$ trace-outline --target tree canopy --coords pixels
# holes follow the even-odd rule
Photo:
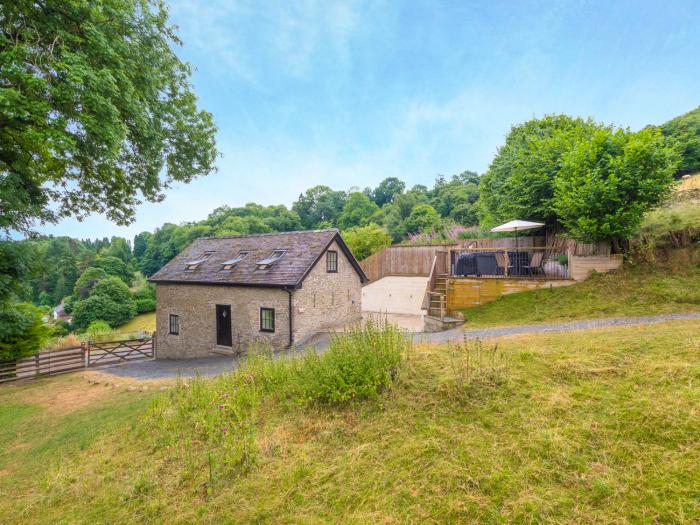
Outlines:
[[[170,25],[164,4],[157,0],[44,0],[3,2],[0,17],[0,213],[0,229],[29,232],[35,222],[54,222],[66,216],[80,217],[99,211],[118,224],[130,224],[140,197],[153,202],[164,199],[163,191],[173,180],[186,182],[213,171],[216,154],[214,138],[215,128],[211,114],[198,108],[189,81],[190,69],[171,49],[181,43]]]
[[[555,180],[554,208],[560,221],[571,236],[585,242],[627,239],[632,235],[641,222],[644,212],[660,203],[670,194],[673,175],[680,161],[679,154],[662,136],[658,130],[650,128],[634,133],[619,129],[615,131],[604,128],[596,131],[590,140],[580,142],[562,159],[561,168]]]
[[[681,161],[678,168],[678,174],[683,174],[700,171],[700,107],[673,119],[660,126],[664,135],[671,138],[677,145],[681,155]]]
[[[488,227],[514,219],[539,220],[550,226],[558,226],[559,222],[554,207],[554,180],[559,170],[562,156],[581,140],[585,140],[602,126],[589,119],[575,118],[564,115],[553,115],[538,119],[534,119],[512,127],[503,146],[499,149],[487,172],[482,178],[480,192],[481,222]]]

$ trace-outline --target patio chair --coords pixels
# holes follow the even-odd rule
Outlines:
[[[533,254],[529,264],[523,266],[522,268],[531,276],[538,272],[544,275],[543,263],[544,261],[544,254],[542,251],[538,251]]]
[[[494,254],[496,262],[496,275],[505,275],[506,265],[506,261],[505,256],[503,252],[495,252]]]

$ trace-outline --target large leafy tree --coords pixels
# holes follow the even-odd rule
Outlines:
[[[679,154],[663,137],[657,129],[648,128],[636,133],[623,130],[612,130],[605,128],[597,131],[590,140],[580,142],[562,159],[561,168],[555,180],[555,192],[554,207],[560,221],[574,238],[588,242],[607,240],[616,241],[629,238],[639,225],[645,211],[661,202],[670,192],[674,174],[680,161]]]
[[[554,207],[554,180],[559,171],[562,156],[573,148],[579,141],[587,139],[602,126],[591,121],[564,115],[553,115],[538,119],[534,119],[513,127],[507,137],[504,145],[500,148],[489,169],[481,178],[480,197],[480,205],[483,224],[492,225],[514,219],[525,219],[540,220],[551,226],[558,226],[559,222]]]
[[[338,218],[337,223],[339,228],[344,229],[350,228],[356,226],[363,226],[367,224],[374,213],[378,211],[378,207],[365,193],[357,192],[352,192],[349,195],[342,212]]]
[[[321,227],[326,224],[335,225],[338,217],[342,212],[346,199],[346,193],[342,191],[336,191],[327,186],[319,185],[309,189],[304,193],[299,196],[298,200],[293,203],[292,210],[297,213],[300,218],[302,226],[309,229]]]
[[[380,207],[388,203],[392,203],[396,195],[401,194],[405,188],[405,183],[396,177],[389,177],[380,182],[380,184],[373,190],[371,195],[375,203]]]
[[[92,212],[101,212],[117,224],[129,224],[141,197],[154,202],[163,199],[162,190],[173,181],[187,182],[214,169],[215,150],[213,117],[198,108],[189,81],[190,69],[171,49],[180,43],[169,21],[162,0],[16,0],[2,2],[0,13],[0,229],[28,232],[36,221],[52,222],[68,216],[82,217]]]

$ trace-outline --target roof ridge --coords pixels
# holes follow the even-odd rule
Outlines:
[[[279,232],[272,232],[256,234],[232,235],[210,236],[196,238],[198,239],[195,240],[227,239],[232,239],[247,238],[271,236],[282,235],[302,234],[319,233],[330,232],[339,233],[339,228],[325,228],[327,229],[305,230],[299,230]]]

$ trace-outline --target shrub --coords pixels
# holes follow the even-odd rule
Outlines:
[[[63,320],[59,320],[53,325],[52,336],[55,337],[64,337],[68,335],[71,331],[72,327],[67,321]]]
[[[3,306],[0,310],[0,360],[10,360],[35,354],[39,351],[50,337],[51,329],[42,319],[42,311],[31,304],[20,303]]]
[[[392,239],[388,232],[382,227],[374,223],[361,227],[353,227],[343,232],[343,238],[354,255],[359,260],[364,259],[386,247],[391,245]]]
[[[154,311],[156,308],[155,287],[149,284],[135,292],[134,291],[133,297],[136,307],[137,313],[139,314]]]
[[[110,326],[106,321],[102,320],[95,320],[90,323],[85,331],[88,336],[92,338],[107,334],[112,332],[112,328]]]
[[[307,354],[299,371],[300,379],[299,383],[304,401],[330,404],[338,404],[356,400],[374,398],[394,379],[404,352],[410,348],[411,340],[405,332],[385,321],[379,322],[369,320],[365,324],[334,336],[326,353],[319,355],[313,353]]]
[[[125,323],[136,315],[136,307],[131,297],[126,303],[119,303],[104,295],[92,295],[84,300],[76,302],[73,309],[73,323],[77,329],[87,328],[90,323],[97,320],[105,320],[111,327],[115,327]]]

